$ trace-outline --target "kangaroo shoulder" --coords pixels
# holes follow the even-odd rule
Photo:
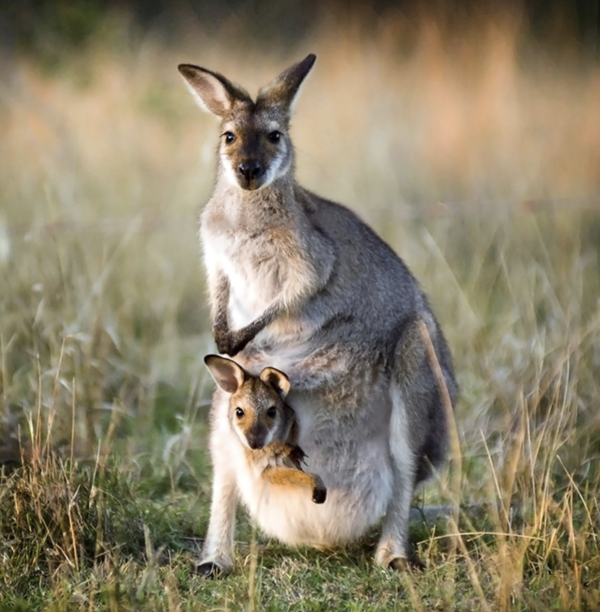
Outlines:
[[[361,242],[365,240],[372,240],[387,246],[384,242],[356,213],[346,206],[324,198],[306,190],[302,190],[301,201],[306,214],[317,227],[326,228],[326,232],[329,238],[334,241],[344,238],[354,242],[359,234],[361,237]]]
[[[402,260],[388,244],[366,223],[354,212],[349,208],[343,205],[323,198],[308,191],[304,191],[306,213],[314,225],[320,229],[331,243],[334,249],[346,263],[352,266],[356,275],[356,265],[365,272],[370,269],[369,275],[373,272],[373,266],[380,273],[384,271],[404,283],[415,283],[414,278]]]

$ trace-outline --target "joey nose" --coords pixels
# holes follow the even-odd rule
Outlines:
[[[247,161],[239,164],[238,168],[238,172],[243,176],[245,180],[249,182],[254,179],[258,178],[262,173],[262,169],[259,163],[254,161]]]
[[[261,449],[264,445],[263,437],[262,436],[250,433],[246,437],[249,447],[253,450]]]

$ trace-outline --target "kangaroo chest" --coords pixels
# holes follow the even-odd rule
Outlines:
[[[278,246],[268,235],[262,236],[259,241],[243,232],[237,232],[229,247],[225,271],[230,283],[230,316],[235,327],[246,325],[261,314],[281,293],[283,280],[287,277],[289,264],[286,258],[280,257]]]
[[[223,228],[211,227],[209,223],[203,232],[204,246],[207,256],[207,266],[215,261],[228,279],[230,288],[229,314],[233,329],[243,327],[262,314],[273,302],[278,301],[289,306],[296,302],[297,296],[307,292],[315,282],[315,270],[310,258],[310,254],[303,248],[294,232],[284,227],[246,228],[242,226]]]

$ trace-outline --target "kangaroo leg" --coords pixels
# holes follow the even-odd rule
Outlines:
[[[401,390],[394,384],[392,390],[392,413],[390,427],[390,448],[392,457],[393,479],[393,496],[387,510],[383,525],[382,532],[376,551],[376,562],[383,567],[401,568],[411,559],[408,530],[411,503],[414,490],[414,478],[416,467],[416,457],[409,442],[408,418],[404,398]]]
[[[305,464],[306,453],[296,444],[295,440],[297,440],[297,423],[294,422],[289,438],[293,442],[289,443],[285,443],[280,450],[281,455],[284,457],[284,466],[298,470],[303,471],[302,465]]]
[[[228,471],[219,474],[215,468],[210,519],[200,563],[197,570],[208,577],[215,577],[229,572],[233,566],[233,549],[236,507],[237,503],[237,493],[234,475]]]
[[[263,475],[270,484],[282,486],[295,487],[301,486],[309,488],[312,493],[312,501],[317,504],[325,503],[327,490],[322,480],[318,475],[287,467],[269,467],[263,471]]]
[[[391,397],[392,411],[390,423],[389,442],[392,457],[393,477],[393,495],[384,520],[382,534],[376,552],[376,561],[381,565],[401,570],[409,561],[414,565],[421,565],[412,553],[409,540],[409,519],[411,502],[423,458],[421,454],[424,449],[444,454],[446,444],[446,427],[444,418],[434,418],[441,410],[440,398],[419,329],[420,318],[416,317],[405,322],[394,354],[394,369],[391,385]],[[436,323],[429,317],[432,335],[436,334]]]
[[[210,519],[201,557],[198,567],[198,572],[212,578],[229,572],[233,566],[234,533],[237,502],[237,487],[235,473],[231,465],[230,457],[223,453],[223,448],[227,448],[230,443],[229,423],[219,420],[219,412],[228,409],[228,399],[225,394],[218,391],[214,394],[212,411],[213,427],[211,434],[211,454],[213,465],[213,486]]]

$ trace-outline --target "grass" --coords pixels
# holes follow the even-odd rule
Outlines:
[[[229,44],[240,25],[235,19],[210,35],[189,25],[176,46],[168,47],[151,35],[126,45],[127,22],[117,17],[107,23],[111,41],[100,36],[52,73],[42,72],[34,61],[17,57],[0,94],[0,462],[0,610],[549,610],[594,610],[600,608],[599,498],[600,402],[600,218],[598,211],[600,148],[600,71],[577,63],[577,54],[555,58],[536,45],[516,16],[467,24],[456,38],[447,22],[392,15],[378,23],[356,13],[339,20],[325,13],[301,50]],[[221,71],[254,90],[288,64],[313,50],[320,58],[299,103],[294,125],[300,182],[359,211],[410,265],[429,295],[455,355],[462,396],[456,414],[460,445],[445,473],[420,494],[418,504],[461,503],[457,519],[413,526],[412,535],[429,567],[423,574],[392,574],[371,564],[376,532],[346,549],[327,552],[284,547],[257,534],[240,511],[235,573],[225,581],[207,582],[192,571],[208,519],[210,484],[206,418],[212,385],[201,359],[213,350],[198,254],[195,217],[212,186],[216,125],[194,107],[174,68],[179,61],[194,61]]]

